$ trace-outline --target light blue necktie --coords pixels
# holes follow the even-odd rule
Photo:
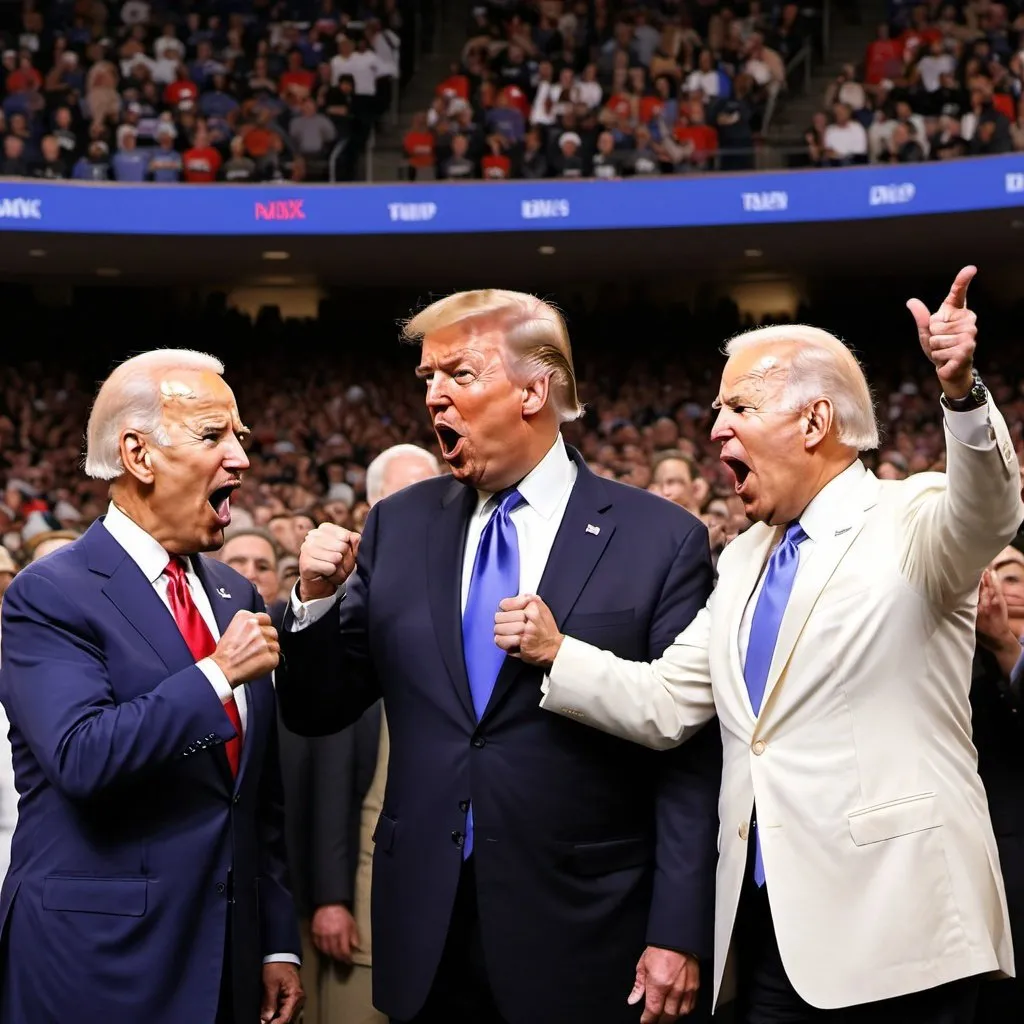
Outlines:
[[[518,536],[509,514],[525,501],[518,491],[513,489],[498,495],[498,503],[482,531],[473,567],[463,620],[463,640],[464,658],[473,703],[478,721],[483,716],[506,654],[494,641],[495,616],[501,600],[518,595],[520,566]],[[471,806],[467,814],[463,855],[466,859],[473,850],[473,814]]]
[[[744,668],[744,674],[752,709],[755,715],[759,714],[783,617],[793,586],[799,562],[799,545],[808,537],[797,521],[789,525],[782,539],[768,560],[764,582],[753,614]],[[759,887],[764,885],[765,877],[758,834],[755,829],[755,851],[754,880]]]

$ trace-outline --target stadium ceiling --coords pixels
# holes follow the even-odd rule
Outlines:
[[[406,236],[316,236],[267,238],[151,237],[0,232],[0,273],[6,281],[36,284],[96,284],[222,287],[308,285],[351,287],[441,289],[495,285],[536,289],[554,285],[652,281],[669,282],[682,276],[710,281],[760,273],[800,273],[812,278],[943,273],[966,262],[1024,269],[1024,211],[1003,210],[978,213],[904,217],[825,224],[666,229]]]

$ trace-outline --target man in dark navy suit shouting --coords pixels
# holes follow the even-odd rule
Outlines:
[[[670,757],[652,753],[542,713],[522,677],[534,671],[503,655],[493,641],[494,616],[501,597],[538,588],[561,622],[623,657],[660,653],[706,602],[712,578],[706,531],[695,517],[659,497],[597,477],[562,440],[559,425],[581,415],[565,323],[551,306],[521,293],[489,290],[456,294],[425,309],[406,326],[405,339],[421,345],[419,368],[429,414],[451,476],[415,484],[374,506],[361,537],[329,524],[309,533],[300,556],[300,579],[282,630],[278,694],[285,723],[310,736],[338,731],[383,695],[392,743],[387,788],[375,836],[372,906],[375,1005],[393,1020],[455,1024],[654,1024],[692,1013],[711,944],[720,747],[716,728]],[[645,1007],[626,1005],[639,959],[647,975]]]

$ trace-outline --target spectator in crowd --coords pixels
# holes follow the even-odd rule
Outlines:
[[[17,808],[19,796],[15,783],[11,748],[8,736],[10,726],[3,705],[0,703],[0,886],[2,886],[10,861],[11,840],[17,820]],[[18,568],[7,548],[0,545],[0,608],[2,608],[4,594],[17,572]]]
[[[1024,544],[1021,536],[994,558],[983,578],[980,590],[977,621],[977,641],[971,690],[972,738],[978,753],[978,771],[984,783],[996,837],[1006,893],[1015,951],[1024,945],[1024,755],[1021,748],[1024,741],[1024,698],[1021,687],[1024,665]],[[990,982],[982,987],[975,1024],[1001,1024],[1019,1018],[1024,1009],[1024,983],[1018,978],[1008,981]]]

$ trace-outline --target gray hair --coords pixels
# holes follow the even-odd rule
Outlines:
[[[872,395],[860,363],[845,344],[829,332],[807,325],[778,325],[755,329],[736,336],[726,343],[725,352],[730,357],[748,348],[764,345],[788,345],[795,348],[787,369],[787,381],[783,399],[789,409],[796,411],[821,398],[829,400],[833,406],[837,439],[843,444],[862,452],[876,449],[880,442]]]
[[[435,475],[439,475],[441,471],[438,461],[429,451],[414,444],[403,443],[388,448],[375,457],[368,466],[366,472],[366,483],[367,501],[372,506],[384,496],[384,480],[387,468],[396,459],[404,457],[418,457],[428,464]]]
[[[101,385],[90,414],[87,429],[87,444],[84,468],[86,475],[94,479],[114,481],[126,472],[120,456],[120,443],[122,431],[129,429],[153,435],[157,444],[167,444],[167,439],[161,427],[163,413],[159,378],[174,370],[210,371],[223,376],[224,367],[221,361],[210,355],[187,349],[158,349],[135,356],[120,364]]]

